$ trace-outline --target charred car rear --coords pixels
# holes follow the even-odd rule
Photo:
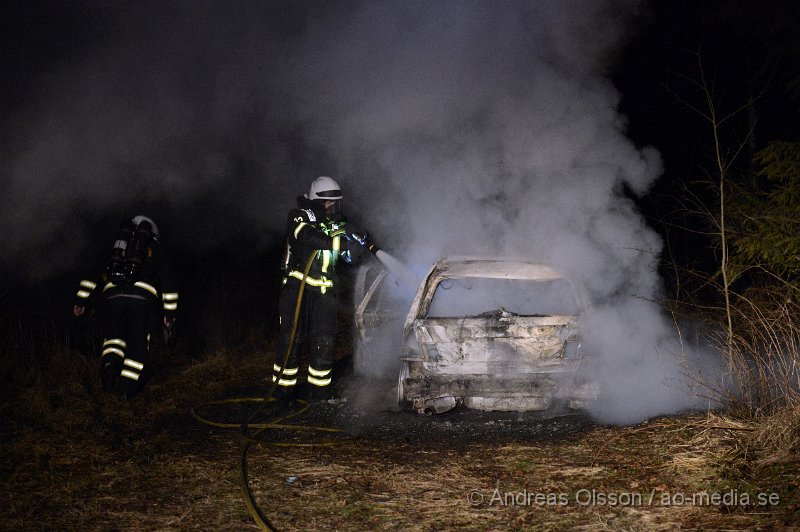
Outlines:
[[[580,317],[587,307],[586,299],[581,289],[550,265],[533,261],[474,258],[440,260],[433,265],[416,292],[403,324],[397,395],[400,406],[427,414],[445,412],[459,405],[478,410],[541,411],[560,405],[578,409],[596,397],[595,386],[581,375],[583,355],[580,331]],[[357,310],[356,323],[362,337],[368,335],[370,326],[380,321],[377,306],[368,304],[380,291],[384,275],[379,275],[371,284]]]

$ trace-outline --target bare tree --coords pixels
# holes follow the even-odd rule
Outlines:
[[[721,281],[718,286],[723,299],[726,324],[726,354],[730,356],[733,344],[734,331],[733,326],[733,314],[731,306],[731,286],[742,272],[742,268],[731,261],[727,201],[727,192],[730,187],[730,172],[735,161],[740,158],[754,132],[756,122],[749,114],[747,122],[748,126],[744,136],[729,144],[723,140],[722,131],[734,117],[751,109],[758,96],[752,97],[728,113],[721,113],[713,81],[708,76],[701,52],[692,52],[696,59],[698,69],[697,78],[680,76],[699,90],[703,97],[701,105],[695,104],[679,94],[672,92],[676,98],[707,122],[711,131],[714,168],[706,171],[711,181],[715,183],[717,202],[716,211],[702,205],[700,201],[696,202],[696,206],[711,223],[720,250],[719,265],[719,273]]]

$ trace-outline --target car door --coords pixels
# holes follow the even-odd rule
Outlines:
[[[359,268],[354,286],[355,323],[356,347],[354,368],[357,374],[392,377],[396,375],[399,359],[403,325],[411,300],[409,290],[393,274],[378,263],[369,263]]]

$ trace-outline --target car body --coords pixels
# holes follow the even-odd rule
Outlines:
[[[581,344],[580,317],[589,308],[583,289],[549,264],[521,259],[468,257],[441,259],[433,264],[417,289],[403,321],[399,352],[398,401],[401,407],[428,414],[445,412],[459,405],[479,410],[522,411],[544,411],[560,405],[579,409],[597,396],[596,387],[581,375],[583,351]],[[376,326],[392,318],[393,313],[372,300],[386,296],[381,287],[386,281],[386,271],[369,280],[361,277],[363,296],[356,309],[356,325],[360,338],[366,339],[377,330]]]

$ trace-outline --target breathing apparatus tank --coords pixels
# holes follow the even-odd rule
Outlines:
[[[129,244],[133,237],[136,226],[133,222],[129,220],[123,224],[114,243],[108,267],[109,276],[111,280],[117,282],[125,280],[126,274],[126,267],[125,263],[126,255]]]
[[[109,277],[112,282],[132,282],[136,280],[145,262],[153,255],[155,246],[158,240],[158,231],[153,221],[143,216],[138,216],[123,224],[114,245],[108,268]]]

